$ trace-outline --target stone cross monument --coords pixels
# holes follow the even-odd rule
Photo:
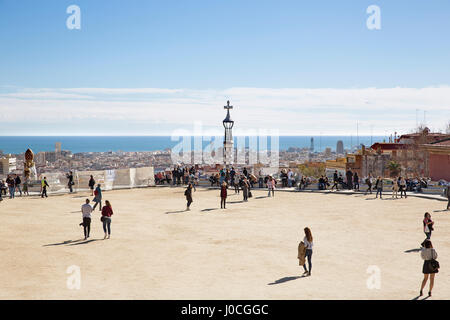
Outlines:
[[[232,119],[231,121],[230,113],[230,109],[233,109],[233,106],[230,105],[230,101],[227,101],[227,105],[223,108],[227,110],[227,114],[226,117],[223,121],[223,125],[225,129],[224,142],[223,141],[224,162],[225,166],[229,167],[230,164],[232,164],[234,159],[233,154],[233,143],[232,129],[234,125],[234,121]]]

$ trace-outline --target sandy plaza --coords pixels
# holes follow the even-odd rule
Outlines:
[[[442,266],[450,265],[450,212],[443,210],[445,202],[411,196],[406,199],[391,200],[388,194],[383,200],[375,199],[375,195],[289,192],[276,192],[275,198],[268,198],[265,190],[253,190],[254,195],[249,202],[242,203],[242,196],[230,191],[227,209],[220,209],[219,190],[199,188],[193,194],[192,211],[185,212],[184,188],[158,187],[104,192],[104,198],[110,200],[114,210],[111,239],[104,240],[99,211],[93,212],[91,238],[83,241],[80,206],[88,195],[82,192],[51,196],[45,200],[38,197],[19,198],[14,201],[3,201],[1,212],[0,240],[2,244],[0,266],[0,299],[295,299],[395,299],[410,300],[417,296],[422,277],[419,247],[424,238],[422,222],[424,212],[429,211],[436,222],[432,240]],[[302,239],[304,226],[309,226],[313,232],[315,245],[312,276],[301,278],[302,270],[297,261],[297,244]],[[450,299],[450,276],[448,268],[441,268],[437,275],[432,299]],[[71,287],[70,279],[75,269],[79,269],[80,289]],[[379,272],[379,285],[370,285],[374,270]]]

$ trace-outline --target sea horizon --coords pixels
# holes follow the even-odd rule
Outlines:
[[[61,142],[61,149],[69,151],[73,153],[96,152],[135,152],[156,151],[168,149],[172,148],[183,140],[173,141],[171,136],[157,135],[125,136],[121,135],[115,136],[74,136],[64,135],[58,136],[0,136],[0,150],[5,154],[22,154],[29,148],[35,153],[47,151],[55,151],[55,142]],[[352,149],[362,144],[369,146],[376,142],[389,139],[384,136],[351,136],[329,135],[288,135],[284,136],[279,136],[279,150],[286,150],[290,148],[311,148],[311,138],[314,138],[314,151],[323,151],[327,148],[331,148],[332,152],[336,150],[336,145],[339,140],[343,140],[344,149]],[[234,136],[235,146],[239,137],[245,137],[245,146],[249,146],[249,136]],[[269,135],[267,138],[267,146],[271,147],[271,139]],[[203,148],[211,142],[209,141],[203,141]]]

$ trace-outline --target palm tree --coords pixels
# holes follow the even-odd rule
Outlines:
[[[402,169],[400,164],[399,163],[394,161],[390,161],[387,166],[390,172],[390,176],[393,177],[398,176],[400,174],[401,170]]]

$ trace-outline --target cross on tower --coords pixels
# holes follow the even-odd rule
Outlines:
[[[228,109],[226,110],[229,111],[229,109],[233,109],[233,106],[230,106],[230,102],[228,99],[227,104],[228,105],[224,106],[224,109]]]

